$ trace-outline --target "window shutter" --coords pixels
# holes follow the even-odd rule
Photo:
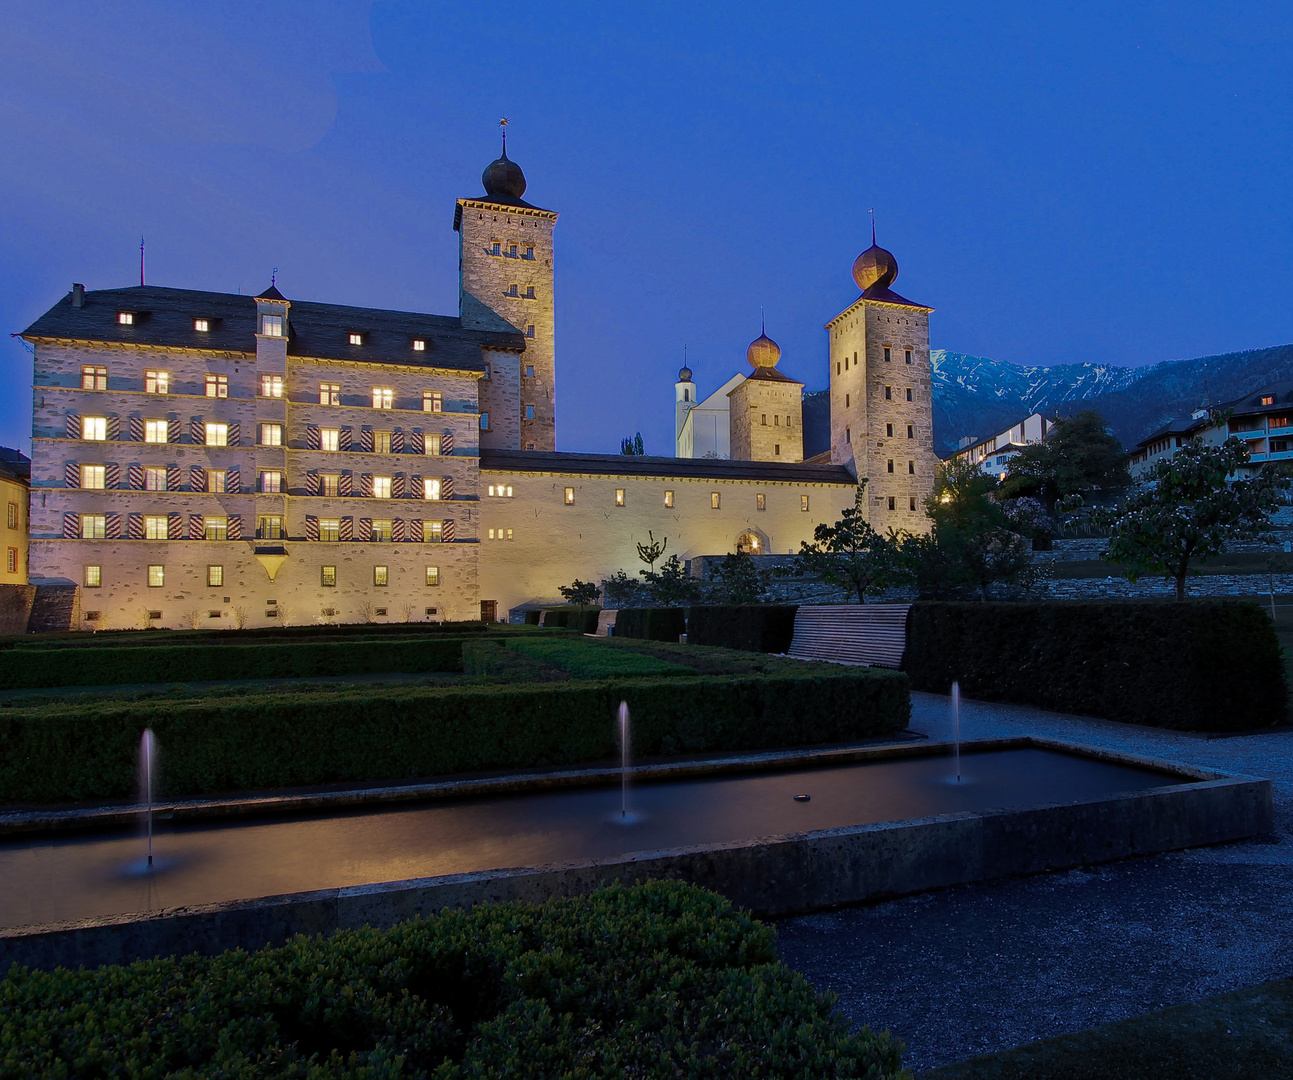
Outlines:
[[[241,443],[240,424],[236,422],[227,424],[227,445],[232,446],[239,446]]]
[[[65,419],[65,436],[69,439],[80,439],[81,435],[81,423],[79,414],[68,414]]]
[[[391,452],[398,454],[404,452],[404,434],[402,430],[397,428],[392,431],[391,438]]]
[[[371,541],[371,526],[372,518],[361,517],[358,521],[359,529],[359,535],[358,537],[360,541]]]
[[[80,537],[80,515],[76,513],[64,513],[63,518],[63,539],[75,539]]]
[[[320,487],[320,481],[318,472],[313,470],[306,473],[306,490],[309,495],[318,496]]]
[[[65,463],[65,488],[80,488],[80,467],[78,463],[70,462]]]
[[[342,497],[351,497],[353,490],[353,474],[350,472],[342,472],[339,478],[339,492]]]
[[[320,450],[320,430],[318,425],[309,425],[307,428],[307,449],[316,450]]]
[[[128,420],[129,441],[138,442],[144,442],[145,430],[144,417],[137,415],[131,415]]]
[[[371,474],[361,474],[361,480],[360,493],[361,497],[369,498],[372,497],[373,487]]]
[[[392,479],[392,498],[403,498],[405,495],[405,475],[401,473],[395,475]]]
[[[111,441],[119,441],[121,428],[120,419],[117,415],[107,416],[106,423],[106,438]]]
[[[116,489],[120,487],[120,465],[117,463],[109,463],[105,465],[105,486],[109,489]]]
[[[372,429],[367,427],[362,427],[360,434],[360,450],[367,453],[373,451],[374,442]]]
[[[128,466],[127,474],[128,478],[127,488],[131,490],[143,490],[144,486],[144,468],[141,464],[133,463]]]
[[[231,540],[241,540],[241,515],[230,515],[227,519],[227,537]]]
[[[403,542],[406,536],[405,527],[405,521],[401,519],[393,519],[392,524],[392,532],[391,537],[393,542]]]
[[[419,430],[414,430],[410,436],[410,442],[411,452],[420,455],[425,453],[425,446],[423,433]]]
[[[346,451],[351,448],[351,443],[352,429],[348,427],[339,428],[338,443],[339,450]]]
[[[339,537],[341,541],[350,541],[353,537],[353,518],[348,516],[340,518],[339,529]]]
[[[199,514],[190,514],[188,520],[188,535],[190,540],[200,540],[204,538],[205,529],[204,522],[204,516]]]
[[[442,537],[444,543],[455,542],[456,533],[455,524],[452,519],[443,520]]]
[[[411,476],[409,479],[409,497],[416,499],[423,499],[425,492],[422,476]]]
[[[139,513],[129,513],[127,519],[127,538],[131,540],[142,540],[144,537],[143,515]]]
[[[202,417],[192,417],[190,421],[190,442],[196,445],[204,445],[206,440],[205,429],[205,424]]]
[[[182,435],[182,422],[177,418],[168,418],[168,442],[173,443],[180,443]]]
[[[179,540],[184,538],[184,526],[183,515],[177,512],[172,512],[168,514],[168,539],[173,540]]]
[[[226,493],[241,493],[240,467],[235,465],[230,467],[226,472]]]
[[[189,472],[190,477],[189,484],[190,490],[196,492],[205,490],[206,486],[205,468],[198,466],[191,466]]]
[[[307,541],[319,541],[319,525],[317,516],[307,515],[305,518],[305,536]]]
[[[117,512],[110,512],[105,515],[106,520],[105,524],[106,538],[116,540],[121,539],[121,514]]]
[[[453,454],[454,450],[454,437],[452,432],[446,432],[441,437],[441,455],[447,456]]]
[[[182,483],[182,476],[181,467],[177,464],[167,464],[167,491],[177,491],[181,489]]]
[[[423,542],[423,523],[421,519],[413,519],[408,522],[408,540],[419,543]]]
[[[451,477],[446,477],[441,479],[441,499],[444,500],[452,499],[454,495],[454,479]]]

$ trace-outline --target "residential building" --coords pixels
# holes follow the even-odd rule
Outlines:
[[[1001,477],[1005,475],[1010,460],[1025,446],[1043,441],[1057,421],[1036,411],[1003,431],[988,438],[976,441],[962,440],[966,444],[951,457],[954,461],[978,466],[982,472]]]

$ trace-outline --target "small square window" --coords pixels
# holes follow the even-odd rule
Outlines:
[[[106,441],[106,417],[81,417],[81,439],[87,441]]]
[[[144,472],[144,489],[148,491],[167,491],[167,469],[163,467],[145,467]]]
[[[86,588],[96,588],[102,586],[102,569],[100,565],[88,565],[84,567],[83,583]]]
[[[388,572],[388,567],[383,565],[374,566],[373,581],[374,586],[383,587],[387,586],[389,577]]]
[[[169,372],[149,369],[145,371],[145,392],[151,394],[167,394],[169,390]]]
[[[664,492],[664,504],[665,508],[672,508],[674,505],[674,493],[671,489]]]
[[[169,442],[169,423],[166,419],[159,420],[145,420],[145,443],[160,444]]]
[[[133,312],[120,311],[117,316],[117,321],[119,325],[129,326],[134,324],[135,316]]]
[[[392,523],[390,519],[372,519],[370,526],[370,540],[374,542],[390,542],[392,539]]]
[[[319,540],[326,542],[338,542],[340,538],[340,519],[320,519],[318,523],[319,529]]]
[[[426,341],[423,339],[414,338],[412,342],[412,347],[414,351],[426,351]]]
[[[425,434],[423,437],[423,450],[425,456],[439,456],[441,453],[441,434]]]
[[[210,587],[222,587],[224,582],[223,565],[207,565],[207,585]]]
[[[264,446],[281,446],[283,442],[283,425],[276,423],[261,423],[259,427],[260,431],[260,444]]]
[[[335,452],[339,450],[339,440],[340,430],[336,428],[320,428],[320,449],[323,451]]]
[[[228,377],[224,375],[207,374],[205,378],[205,396],[213,398],[228,398]]]
[[[270,493],[277,494],[282,493],[282,472],[278,470],[266,470],[261,472],[260,477],[260,489],[262,493]]]
[[[442,488],[440,479],[432,478],[424,478],[423,483],[423,498],[426,500],[440,500]]]
[[[443,521],[427,520],[423,522],[423,534],[424,542],[433,543],[438,543],[443,542]]]
[[[325,382],[319,384],[319,404],[324,405],[334,406],[341,404],[341,392],[339,383]]]
[[[80,534],[82,539],[106,539],[106,515],[81,515],[80,522],[81,527]]]
[[[205,435],[205,444],[209,446],[226,446],[228,442],[228,425],[224,423],[205,423],[204,427]]]
[[[440,574],[438,566],[427,566],[425,569],[425,584],[428,586],[438,586],[440,583]]]
[[[363,335],[360,333],[355,333],[353,332],[348,334],[348,344],[355,346],[363,345]]]
[[[807,495],[801,495],[801,512],[808,512],[810,508],[810,497]]]
[[[626,489],[615,489],[615,506],[622,507],[626,505]]]
[[[379,409],[389,409],[393,407],[394,392],[392,388],[386,387],[374,387],[372,391],[372,407]]]
[[[280,515],[264,515],[257,518],[257,539],[283,540],[282,520]]]
[[[572,505],[575,501],[575,491],[574,487],[565,487],[564,492],[564,503],[567,505]]]
[[[261,335],[269,337],[283,337],[283,316],[279,315],[270,315],[266,314],[261,316]]]
[[[206,473],[206,490],[210,493],[225,493],[227,481],[227,470],[208,470]]]
[[[145,515],[144,519],[145,533],[145,538],[149,540],[165,540],[169,538],[168,515]]]
[[[758,511],[762,511],[766,510],[766,495],[763,493],[756,493],[756,508]]]
[[[711,508],[717,510],[721,508],[721,499],[720,492],[715,491],[711,493]]]
[[[195,318],[193,321],[193,329],[198,332],[209,332],[210,328],[210,323],[208,319],[202,318]]]
[[[281,398],[283,393],[283,380],[282,376],[274,375],[262,375],[260,381],[260,395],[264,397]]]
[[[442,392],[428,391],[423,391],[423,411],[428,412],[438,413],[442,412],[443,407]]]
[[[160,565],[149,565],[147,568],[147,582],[149,587],[164,587],[165,579],[164,566]]]
[[[337,582],[336,565],[325,565],[321,567],[321,587],[335,587]]]
[[[388,476],[374,476],[372,479],[372,494],[374,498],[385,499],[391,498],[392,488],[392,478]]]
[[[228,539],[228,518],[224,516],[206,516],[204,520],[204,539],[222,541]]]
[[[81,465],[80,470],[80,488],[85,489],[104,489],[106,471],[104,465]]]

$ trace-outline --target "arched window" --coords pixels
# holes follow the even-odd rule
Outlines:
[[[762,553],[762,542],[757,534],[750,532],[746,532],[739,537],[737,543],[737,551],[749,555],[756,555]]]

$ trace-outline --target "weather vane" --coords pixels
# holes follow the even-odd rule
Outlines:
[[[506,128],[509,123],[509,119],[506,115],[499,119],[498,126],[500,127],[502,136],[503,155],[505,158],[506,146]]]
[[[276,277],[278,268],[274,267],[272,271],[271,280],[271,286],[276,285]]]

